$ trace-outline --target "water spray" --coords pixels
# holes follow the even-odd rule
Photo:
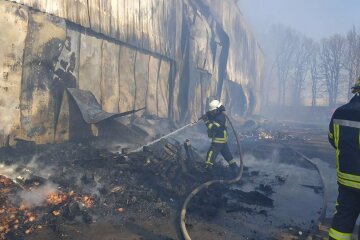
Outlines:
[[[170,136],[174,135],[183,130],[189,127],[196,125],[199,121],[195,121],[197,122],[193,122],[182,127],[166,135],[162,136],[162,137],[151,142],[143,146],[138,148],[131,152],[133,152],[133,153],[142,151],[144,146],[145,147],[146,147],[154,144],[161,141],[163,139],[165,139],[169,137]]]

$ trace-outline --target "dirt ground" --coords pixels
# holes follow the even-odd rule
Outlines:
[[[27,142],[20,142],[16,148],[0,149],[0,175],[4,176],[0,182],[0,196],[1,200],[0,219],[2,228],[0,232],[3,239],[176,239],[181,239],[179,228],[179,211],[184,199],[191,190],[207,180],[215,178],[230,178],[228,169],[220,162],[210,171],[203,167],[203,158],[209,144],[202,127],[196,127],[149,147],[138,153],[122,154],[111,152],[96,140],[37,146]],[[244,173],[240,182],[232,186],[214,186],[198,194],[189,205],[186,223],[192,239],[303,239],[311,235],[323,206],[323,189],[319,176],[314,167],[293,152],[292,148],[315,160],[324,172],[329,185],[328,209],[333,208],[333,202],[336,196],[336,189],[331,185],[335,181],[333,151],[327,141],[327,126],[292,123],[267,123],[248,127],[238,127],[244,152]],[[188,137],[192,142],[190,155],[184,150],[183,143]],[[234,141],[231,137],[231,147],[237,159]],[[15,180],[16,184],[5,179]]]

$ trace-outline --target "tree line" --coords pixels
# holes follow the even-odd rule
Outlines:
[[[280,106],[301,105],[309,105],[314,106],[327,105],[332,107],[347,100],[352,97],[351,88],[354,84],[356,79],[360,76],[360,29],[352,28],[345,34],[335,34],[327,38],[317,41],[302,34],[288,27],[280,26],[274,26],[272,30],[268,35],[265,42],[266,68],[264,79],[264,105],[276,105]]]

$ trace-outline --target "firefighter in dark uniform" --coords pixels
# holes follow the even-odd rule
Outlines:
[[[226,123],[226,117],[224,113],[225,107],[217,100],[212,100],[209,105],[209,110],[202,118],[206,124],[207,128],[208,137],[212,139],[211,145],[206,157],[205,165],[207,168],[213,166],[214,161],[220,152],[224,158],[229,164],[229,166],[234,173],[238,172],[237,171],[237,165],[230,151],[228,144],[227,145],[228,139],[228,133]]]
[[[329,127],[329,141],[336,151],[337,183],[338,181],[338,197],[336,205],[336,210],[331,227],[329,231],[329,239],[344,240],[349,240],[351,239],[355,224],[360,212],[360,77],[352,89],[352,91],[355,95],[348,103],[336,109],[331,119]]]

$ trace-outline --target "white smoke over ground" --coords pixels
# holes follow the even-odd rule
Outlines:
[[[26,164],[20,165],[22,164],[5,165],[7,164],[0,163],[0,175],[4,176],[8,178],[21,185],[20,183],[29,179],[32,179],[34,176],[44,178],[42,179],[47,179],[55,173],[55,166],[43,166],[45,165],[38,162],[38,156],[33,156],[30,161]],[[58,191],[57,185],[47,180],[45,184],[38,187],[27,190],[22,190],[18,195],[20,199],[26,206],[30,207],[34,207],[42,205],[46,200],[48,196],[52,193],[57,193]],[[12,200],[16,201],[15,199]]]
[[[57,185],[53,183],[49,182],[46,183],[46,184],[37,188],[34,188],[28,191],[27,190],[23,190],[19,195],[22,201],[26,206],[30,207],[34,207],[43,205],[50,194],[57,193],[58,191]]]
[[[4,176],[10,179],[15,179],[17,177],[16,170],[17,166],[15,165],[10,165],[10,166],[0,163],[0,175]]]
[[[38,163],[37,158],[38,160],[38,156],[33,156],[30,161],[26,164],[21,165],[19,164],[8,165],[1,163],[0,164],[0,175],[4,176],[13,180],[17,179],[24,180],[28,179],[35,175],[45,179],[47,179],[51,176],[55,174],[56,168],[55,170],[55,166],[51,166]]]
[[[38,156],[34,156],[30,162],[25,166],[26,169],[30,169],[34,174],[40,177],[47,179],[55,173],[55,166],[46,165],[42,164],[39,164],[37,160],[38,158]]]

